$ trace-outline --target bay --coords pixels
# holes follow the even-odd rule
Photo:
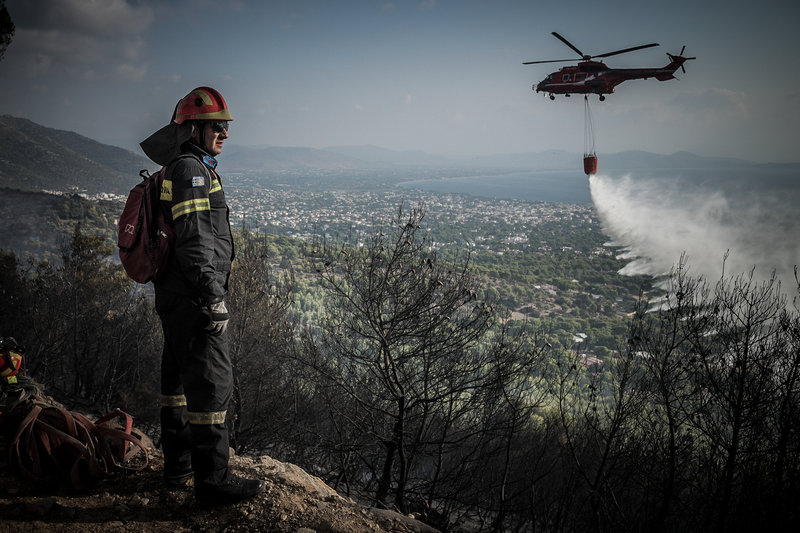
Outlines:
[[[724,273],[734,275],[755,269],[756,279],[767,279],[773,273],[787,288],[798,286],[793,274],[795,265],[800,265],[800,219],[797,215],[797,207],[800,203],[800,171],[789,165],[754,165],[731,168],[603,170],[589,179],[578,170],[511,172],[506,174],[418,180],[401,183],[401,188],[501,199],[572,204],[593,205],[609,242],[623,251],[622,256],[631,261],[621,273],[661,276],[675,266],[682,256],[686,257],[694,274],[713,280]]]
[[[536,202],[548,202],[587,205],[591,203],[588,181],[583,173],[570,170],[556,171],[516,172],[505,174],[417,180],[403,182],[399,186],[403,188],[454,194],[465,194],[479,197],[505,199],[513,199]]]

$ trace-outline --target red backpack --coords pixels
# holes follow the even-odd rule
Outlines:
[[[165,269],[170,253],[175,241],[175,230],[164,218],[160,204],[160,191],[166,172],[166,167],[162,167],[159,171],[151,175],[146,169],[140,172],[143,181],[136,185],[130,192],[118,224],[118,244],[120,260],[128,276],[136,282],[145,283],[158,279]]]

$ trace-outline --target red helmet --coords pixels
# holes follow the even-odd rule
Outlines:
[[[0,338],[0,377],[7,378],[9,383],[15,382],[11,378],[17,374],[21,368],[22,354],[16,342],[12,337]]]
[[[175,113],[174,123],[181,124],[187,120],[233,120],[229,112],[225,101],[220,93],[214,89],[209,87],[198,87],[185,96],[178,104]]]

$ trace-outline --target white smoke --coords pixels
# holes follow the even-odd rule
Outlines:
[[[748,180],[720,176],[698,181],[679,176],[653,178],[629,175],[621,176],[596,175],[590,178],[591,197],[605,232],[612,240],[611,244],[622,247],[621,258],[631,260],[620,272],[627,275],[644,274],[657,277],[668,273],[685,253],[690,275],[703,277],[712,284],[723,275],[728,276],[754,271],[755,279],[768,279],[774,271],[788,295],[795,291],[794,266],[800,264],[800,221],[795,213],[800,190],[796,188],[757,186],[755,176]]]

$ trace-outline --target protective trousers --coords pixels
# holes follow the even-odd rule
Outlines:
[[[213,336],[204,329],[210,320],[205,308],[192,298],[167,291],[156,290],[156,308],[162,323],[164,342],[161,369],[161,431],[165,479],[172,480],[188,477],[189,473],[194,472],[195,487],[212,487],[224,484],[228,481],[229,441],[225,418],[233,387],[232,365],[228,349],[227,333]]]

